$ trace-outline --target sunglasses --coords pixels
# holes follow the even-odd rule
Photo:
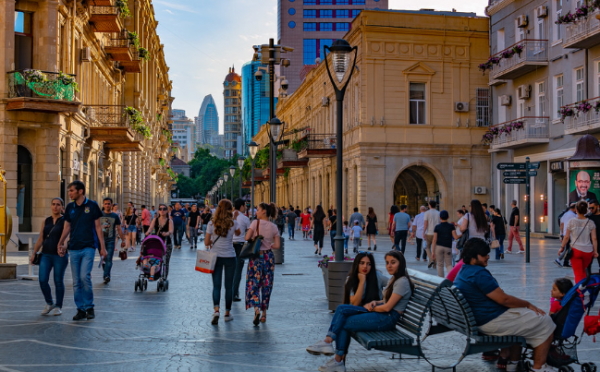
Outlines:
[[[166,208],[159,208],[159,211],[165,211],[169,209]]]
[[[359,251],[356,253],[360,254],[369,255],[370,257],[371,253],[372,252],[366,251]]]

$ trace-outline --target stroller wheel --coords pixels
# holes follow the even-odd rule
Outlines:
[[[137,280],[135,283],[135,292],[139,291],[138,290],[139,284]]]
[[[571,366],[567,365],[559,367],[558,371],[561,372],[574,372],[574,370]]]
[[[161,291],[162,283],[160,280],[157,284],[157,292],[160,292]]]
[[[165,290],[168,290],[168,280],[165,280]],[[594,372],[597,372],[595,370],[594,368]]]
[[[581,371],[584,372],[596,372],[597,368],[595,364],[593,363],[583,363],[581,366]]]
[[[144,280],[144,290],[147,290],[148,284],[148,282],[145,278]]]

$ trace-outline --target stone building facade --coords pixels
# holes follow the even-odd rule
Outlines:
[[[478,97],[488,97],[487,77],[477,70],[477,60],[485,57],[488,50],[488,20],[470,13],[415,11],[377,11],[363,10],[353,23],[345,39],[358,49],[356,68],[348,87],[343,105],[344,142],[343,147],[343,217],[348,218],[354,206],[364,213],[372,206],[379,217],[379,228],[384,232],[390,205],[408,204],[411,216],[416,214],[419,206],[432,199],[439,201],[442,209],[454,210],[475,197],[487,201],[486,191],[490,186],[490,157],[485,146],[481,146],[481,138],[489,121],[487,99],[478,101]],[[315,206],[321,203],[325,208],[335,204],[336,149],[336,104],[335,95],[323,61],[307,75],[305,80],[291,96],[281,99],[276,110],[277,117],[285,123],[284,140],[293,151],[285,150],[279,162],[277,203],[281,205]],[[269,200],[268,182],[264,181],[256,188],[255,201]],[[266,125],[254,139],[262,148],[268,144]]]
[[[157,22],[151,1],[131,0],[119,9],[114,0],[100,0],[85,2],[74,0],[44,1],[0,0],[0,38],[4,47],[0,49],[0,132],[0,166],[5,169],[8,182],[8,206],[12,210],[14,231],[38,231],[49,211],[50,202],[53,197],[61,196],[66,199],[66,185],[76,179],[86,183],[88,197],[101,202],[103,197],[110,196],[122,206],[131,201],[137,205],[156,204],[167,200],[173,182],[166,170],[171,151],[168,115],[173,98],[169,95],[172,87],[161,43],[156,31]]]
[[[224,158],[229,159],[242,152],[241,148],[243,141],[242,135],[241,112],[241,76],[235,72],[235,68],[231,67],[223,83],[224,107]]]

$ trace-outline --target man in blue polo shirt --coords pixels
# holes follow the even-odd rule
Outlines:
[[[410,216],[406,213],[407,209],[407,205],[400,205],[400,212],[396,213],[393,218],[392,229],[394,232],[394,245],[393,250],[400,250],[403,254],[405,253],[406,243],[408,235],[408,232],[411,226],[411,220]],[[401,241],[401,247],[399,245]]]
[[[486,268],[489,258],[490,248],[484,240],[479,238],[473,238],[468,240],[462,252],[462,256],[464,264],[453,284],[461,291],[467,301],[474,315],[479,331],[487,335],[500,336],[520,336],[525,338],[526,342],[534,348],[534,356],[533,371],[546,372],[555,371],[545,364],[556,326],[550,317],[543,311],[527,301],[518,298],[507,294],[500,288],[497,281]],[[507,372],[517,371],[518,362],[521,357],[521,348],[519,344],[502,350],[500,356],[504,358],[510,357],[510,361],[505,368]]]
[[[85,195],[85,184],[78,180],[68,184],[69,199],[74,200],[66,206],[64,229],[58,245],[59,253],[64,253],[68,247],[64,244],[66,239],[70,235],[68,246],[73,280],[74,298],[78,311],[72,320],[91,319],[95,318],[93,299],[93,289],[91,279],[91,273],[93,266],[96,248],[100,246],[100,256],[107,257],[100,218],[104,215],[96,202],[88,199]]]
[[[181,248],[183,233],[184,234],[185,225],[184,223],[186,219],[186,214],[183,210],[181,204],[177,202],[174,209],[171,212],[171,217],[173,221],[174,229],[174,246],[176,250]]]

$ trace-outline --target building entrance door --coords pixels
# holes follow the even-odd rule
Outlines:
[[[32,232],[32,201],[33,197],[32,190],[32,180],[33,176],[32,169],[32,157],[29,151],[25,147],[18,145],[17,193],[17,214],[19,218],[19,232]]]
[[[413,216],[419,213],[419,209],[421,205],[426,205],[429,200],[435,200],[439,202],[439,196],[440,194],[439,185],[435,177],[431,171],[425,167],[421,166],[411,166],[400,173],[395,182],[394,189],[394,203],[399,206],[405,203],[408,207],[407,213]]]

